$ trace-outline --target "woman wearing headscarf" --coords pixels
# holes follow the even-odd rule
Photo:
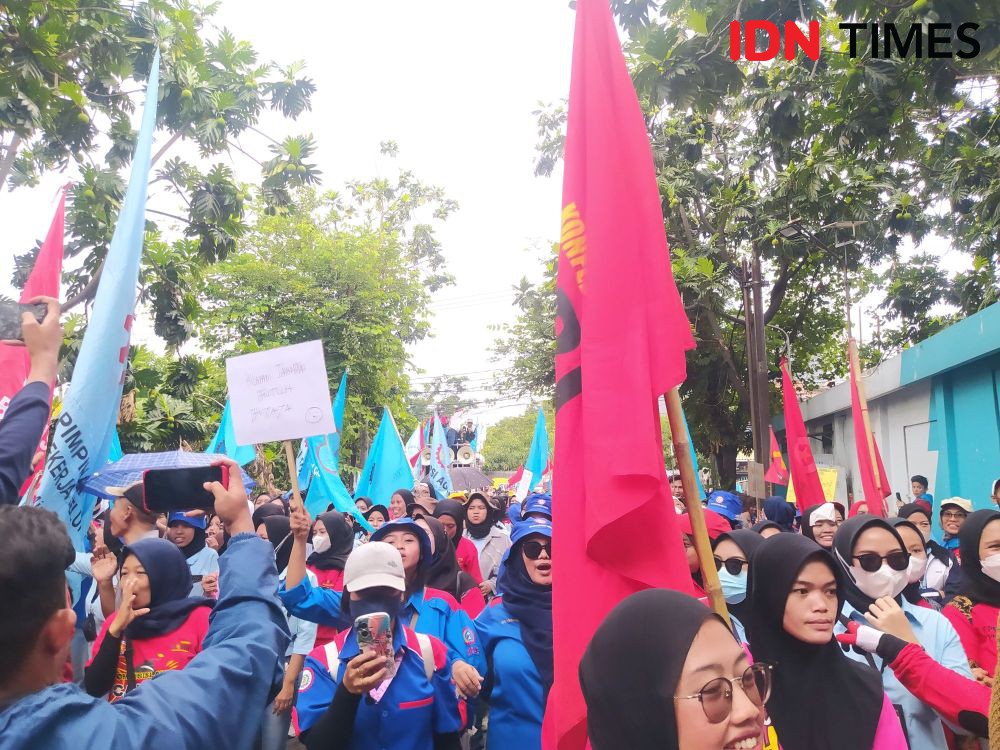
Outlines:
[[[895,711],[883,691],[878,671],[847,657],[834,638],[834,627],[844,600],[844,572],[824,549],[799,535],[779,534],[765,541],[755,553],[748,592],[750,611],[746,626],[754,659],[775,664],[773,684],[767,708],[782,748],[786,750],[899,750],[907,746]]]
[[[455,599],[471,619],[475,619],[486,606],[486,601],[475,581],[466,573],[459,568],[454,549],[443,526],[437,519],[426,515],[416,519],[416,523],[427,531],[431,544],[432,558],[426,579],[426,586],[433,589],[446,592]]]
[[[169,513],[166,538],[177,546],[185,557],[192,579],[191,596],[213,596],[217,594],[217,581],[219,570],[219,557],[217,552],[206,544],[206,534],[207,522],[204,516],[198,517],[189,517],[183,512]],[[202,586],[207,576],[208,591]]]
[[[778,524],[767,520],[756,522],[751,530],[758,534],[765,539],[782,532],[782,528]]]
[[[476,548],[469,539],[464,537],[465,508],[461,503],[455,500],[447,499],[438,502],[432,515],[439,520],[444,527],[455,549],[459,567],[473,578],[478,586],[483,581]]]
[[[924,596],[925,591],[922,582],[929,560],[926,543],[920,529],[913,523],[905,518],[899,517],[885,519],[899,534],[910,556],[910,560],[907,571],[907,584],[900,595],[911,604],[936,610],[941,609],[936,602],[936,592],[926,590],[933,599],[929,600]]]
[[[689,514],[683,514],[677,517],[679,528],[682,534],[682,541],[696,597],[707,603],[700,563],[694,544],[694,533]],[[713,511],[705,509],[703,513],[709,539],[713,542],[723,534],[732,530],[728,519]]]
[[[143,539],[123,548],[120,571],[121,603],[117,611],[106,620],[94,644],[94,656],[85,670],[84,688],[92,696],[107,695],[110,702],[115,702],[144,681],[166,671],[184,668],[201,650],[201,644],[208,630],[212,601],[206,598],[189,596],[191,588],[190,572],[183,555],[174,544],[162,539]]]
[[[744,624],[749,611],[749,603],[746,599],[752,556],[764,541],[760,535],[748,529],[727,532],[718,537],[713,543],[713,556],[723,594],[726,600],[735,634],[741,643],[747,643]]]
[[[374,504],[363,514],[365,518],[376,531],[386,522],[390,520],[389,515],[389,510],[383,504]]]
[[[499,525],[500,515],[499,504],[482,493],[477,492],[472,494],[466,507],[465,536],[476,547],[482,579],[480,586],[483,595],[488,597],[494,595],[497,590],[496,583],[500,568],[500,564],[511,544],[510,534]]]
[[[961,643],[955,630],[939,612],[912,604],[900,595],[909,583],[910,555],[900,533],[884,519],[871,515],[862,515],[846,521],[837,532],[834,542],[834,554],[844,573],[842,586],[846,602],[841,611],[844,618],[835,630],[839,633],[847,629],[850,621],[867,624],[880,613],[880,605],[892,600],[901,608],[898,626],[913,637],[907,639],[921,643],[930,657],[943,666],[965,677],[972,678]],[[898,711],[911,748],[918,750],[947,747],[947,743],[940,715],[932,707],[915,696],[899,681],[892,670],[885,671],[882,657],[849,651],[848,656],[862,663],[868,663],[883,673],[883,688]]]
[[[942,609],[942,613],[951,623],[959,635],[975,678],[982,680],[996,677],[997,655],[996,633],[998,617],[1000,613],[1000,512],[993,510],[978,510],[969,515],[960,531],[960,562],[963,575],[960,593]]]
[[[347,559],[354,547],[354,537],[352,528],[345,522],[344,515],[337,511],[328,511],[317,516],[312,528],[312,554],[307,558],[305,567],[310,575],[309,579],[312,584],[321,588],[338,592],[343,590],[343,573]],[[339,629],[333,624],[318,624],[314,645],[320,646],[332,641]],[[293,544],[291,539],[286,550],[290,556]]]
[[[727,750],[762,747],[765,715],[763,705],[770,690],[771,672],[769,664],[750,665],[745,650],[738,644],[721,619],[697,600],[674,590],[651,589],[631,595],[618,604],[598,627],[581,661],[578,673],[587,708],[587,728],[592,750]]]
[[[826,502],[808,507],[803,513],[801,521],[801,532],[803,536],[814,541],[820,546],[829,551],[832,547],[835,533],[844,520],[843,508],[838,503],[830,502]]]
[[[279,664],[279,669],[283,674],[282,687],[271,703],[264,709],[256,750],[284,750],[287,744],[288,731],[291,724],[292,708],[295,704],[298,683],[306,658],[315,646],[317,631],[317,624],[292,616],[283,608],[291,637],[288,647]],[[257,534],[271,543],[275,553],[275,562],[280,581],[285,579],[292,548],[292,539],[289,519],[280,514],[265,517]],[[307,573],[314,586],[317,580],[311,571]]]
[[[931,514],[922,504],[910,503],[900,507],[898,516],[913,523],[924,539],[929,556],[927,567],[923,579],[923,587],[937,591],[939,601],[940,601],[951,570],[955,562],[951,552],[931,537]]]
[[[789,532],[794,531],[793,524],[795,517],[795,509],[784,498],[776,496],[767,497],[763,502],[763,511],[767,520],[777,524],[782,531]]]
[[[389,520],[395,520],[403,517],[407,515],[407,507],[414,503],[412,491],[406,489],[398,489],[391,495],[389,506]]]
[[[548,693],[553,680],[552,582],[551,521],[532,519],[518,525],[513,534],[513,542],[500,583],[502,592],[474,623],[488,663],[487,689],[483,696],[490,708],[486,750],[513,748],[540,748],[542,723]]]

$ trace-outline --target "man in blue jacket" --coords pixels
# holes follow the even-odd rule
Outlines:
[[[278,584],[272,545],[255,535],[238,465],[228,460],[229,488],[215,482],[205,486],[215,495],[215,510],[232,537],[220,563],[219,597],[200,653],[182,670],[166,672],[145,683],[115,704],[89,696],[77,686],[60,682],[74,630],[75,615],[69,604],[63,569],[73,560],[73,549],[64,527],[54,513],[34,507],[0,507],[0,598],[5,608],[0,623],[0,750],[97,747],[158,749],[245,748],[252,746],[260,721],[247,721],[247,711],[264,710],[279,657],[284,654],[289,638],[287,624],[275,594]]]

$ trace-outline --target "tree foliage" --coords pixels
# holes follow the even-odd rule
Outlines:
[[[1000,287],[1000,117],[997,112],[997,63],[1000,58],[1000,6],[988,0],[920,0],[889,5],[868,0],[809,1],[765,0],[749,6],[737,0],[620,0],[613,5],[628,36],[625,49],[650,136],[674,270],[699,346],[688,358],[688,378],[682,391],[696,446],[717,461],[722,487],[734,481],[736,451],[749,446],[749,410],[740,264],[755,248],[764,262],[764,320],[789,332],[798,378],[811,383],[845,375],[844,346],[844,284],[849,282],[853,293],[884,295],[880,317],[887,329],[864,353],[871,361],[930,335],[958,316],[968,315],[995,301]],[[847,55],[840,20],[889,20],[902,26],[959,19],[979,22],[980,55],[974,58],[873,58],[865,43],[856,59]],[[822,57],[760,64],[729,59],[727,24],[736,17],[776,21],[819,19],[823,34]],[[949,275],[924,253],[908,259],[902,251],[908,242],[919,243],[934,233],[946,238],[969,259],[972,271]],[[557,106],[540,116],[539,170],[548,171],[561,151],[565,113]],[[775,373],[785,342],[776,329],[768,329],[768,365]],[[541,390],[541,385],[515,374],[516,387]],[[798,226],[797,237],[786,238],[779,229]],[[513,372],[540,370],[541,361]],[[550,361],[549,352],[538,349],[537,359]],[[518,325],[531,327],[525,310]]]
[[[451,416],[457,412],[474,406],[476,402],[466,394],[468,387],[468,377],[443,375],[434,378],[429,382],[423,383],[418,390],[411,392],[407,400],[407,410],[410,416],[420,421],[430,418],[435,413],[441,416]]]
[[[523,414],[502,419],[489,428],[488,437],[484,446],[483,456],[485,461],[484,468],[486,472],[513,471],[527,459],[537,419],[537,407],[529,407]],[[554,408],[550,401],[541,405],[547,421],[550,445],[550,454],[554,449]]]

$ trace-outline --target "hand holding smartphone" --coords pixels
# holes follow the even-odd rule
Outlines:
[[[394,676],[396,669],[390,617],[386,612],[378,612],[360,616],[355,620],[354,628],[360,650],[369,649],[385,660],[386,673],[385,680],[389,680]]]
[[[218,482],[228,487],[229,476],[228,467],[224,465],[211,465],[211,466],[165,469],[148,469],[143,476],[144,501],[147,511],[153,513],[168,513],[174,511],[203,510],[211,512],[214,508],[214,495],[203,487],[206,482]]]

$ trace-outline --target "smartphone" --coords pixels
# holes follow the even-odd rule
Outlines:
[[[360,616],[355,620],[354,627],[359,647],[363,651],[366,647],[385,658],[387,671],[384,679],[389,679],[395,675],[395,658],[392,640],[391,622],[388,614],[384,612],[378,612]]]
[[[199,509],[211,511],[214,507],[214,495],[203,487],[204,483],[216,481],[228,486],[228,467],[220,465],[197,467],[147,470],[143,476],[144,499],[147,512],[164,513],[175,511]]]
[[[41,303],[29,304],[23,304],[0,298],[0,340],[23,340],[21,316],[23,312],[32,312],[40,324],[47,314],[47,305]]]

